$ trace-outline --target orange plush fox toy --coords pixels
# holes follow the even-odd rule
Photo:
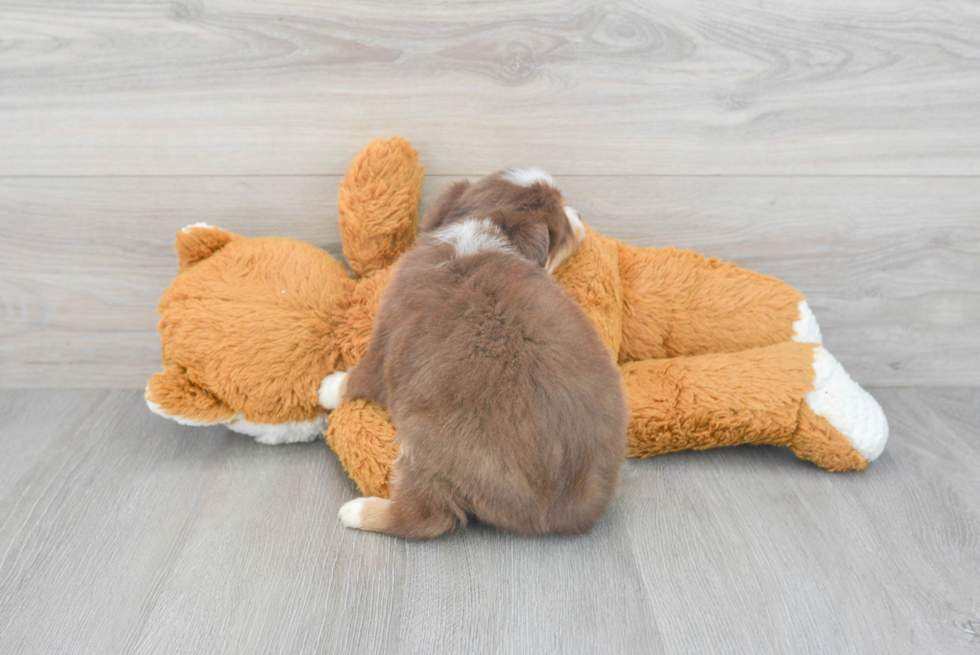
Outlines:
[[[326,252],[302,242],[280,238],[245,238],[207,225],[192,225],[178,232],[176,246],[181,270],[160,301],[163,370],[149,381],[145,399],[153,412],[187,425],[221,424],[268,444],[309,441],[323,434],[365,496],[386,496],[389,467],[399,451],[393,441],[395,429],[383,408],[358,399],[327,414],[317,402],[320,382],[332,372],[351,368],[366,351],[374,316],[394,263],[415,238],[423,170],[415,150],[402,138],[371,142],[354,160],[341,187],[339,205],[340,228],[349,271]],[[778,280],[685,250],[632,247],[588,229],[583,245],[555,274],[569,295],[583,306],[619,363],[631,411],[629,456],[646,457],[673,451],[750,444],[786,445],[799,457],[831,471],[861,470],[883,451],[889,429],[881,408],[821,345],[820,330],[801,293]]]

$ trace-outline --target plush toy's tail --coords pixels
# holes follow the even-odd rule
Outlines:
[[[647,457],[687,449],[697,450],[746,444],[787,446],[798,456],[831,471],[862,470],[883,451],[889,428],[879,404],[849,377],[825,348],[813,343],[788,342],[744,351],[628,363],[622,367],[632,418],[629,430],[629,457]]]
[[[814,376],[813,389],[806,394],[804,405],[801,411],[801,423],[805,414],[812,414],[808,423],[821,425],[819,418],[829,425],[829,430],[839,432],[854,449],[870,462],[876,459],[884,450],[889,432],[889,427],[883,410],[874,398],[850,377],[839,362],[822,345],[813,348],[813,360]]]

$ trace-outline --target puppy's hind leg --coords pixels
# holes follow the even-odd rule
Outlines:
[[[396,498],[390,500],[372,497],[354,499],[346,503],[340,508],[339,517],[346,527],[377,532],[410,539],[430,539],[441,535],[457,527],[462,521],[447,507],[423,503],[416,499]]]

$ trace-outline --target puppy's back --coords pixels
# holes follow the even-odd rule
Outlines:
[[[407,446],[402,479],[419,485],[429,481],[439,489],[413,491],[450,494],[460,514],[472,514],[489,523],[521,533],[576,532],[586,529],[601,515],[615,490],[625,450],[627,411],[619,373],[611,355],[582,311],[541,268],[519,257],[493,250],[444,262],[431,249],[421,248],[407,255],[379,314],[387,339],[389,407]],[[397,325],[385,319],[397,316]]]

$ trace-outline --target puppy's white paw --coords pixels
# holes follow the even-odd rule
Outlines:
[[[340,405],[344,387],[344,382],[347,372],[337,371],[326,376],[320,383],[318,395],[319,404],[325,409],[330,410],[336,409]]]
[[[344,526],[350,528],[359,529],[363,526],[362,511],[367,499],[362,497],[353,500],[343,504],[340,509],[338,515]]]
[[[851,379],[840,363],[822,346],[814,348],[814,390],[805,395],[805,399],[814,413],[824,418],[849,441],[853,448],[869,461],[876,459],[884,449],[888,437],[889,429],[883,410],[871,395]]]

